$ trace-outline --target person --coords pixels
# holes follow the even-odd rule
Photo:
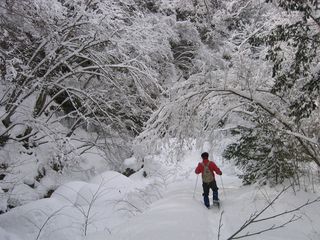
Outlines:
[[[222,172],[214,162],[209,160],[209,155],[206,151],[201,154],[202,160],[202,162],[199,162],[198,165],[195,170],[195,173],[198,174],[202,173],[202,182],[204,203],[207,208],[209,208],[210,207],[209,194],[210,189],[212,189],[213,199],[213,203],[215,204],[219,204],[218,192],[218,188],[215,180],[215,176],[214,172],[219,175],[222,175]]]

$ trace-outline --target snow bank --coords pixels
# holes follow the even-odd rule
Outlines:
[[[5,214],[0,215],[0,226],[6,231],[19,237],[24,240],[29,239],[35,239],[39,238],[51,240],[55,239],[64,240],[70,239],[74,236],[81,236],[81,232],[75,228],[71,227],[75,224],[75,219],[79,219],[79,215],[71,209],[67,209],[63,203],[56,199],[40,199],[42,200],[35,201],[20,207],[15,208]]]
[[[130,157],[132,158],[128,158],[124,160],[123,165],[123,171],[127,169],[127,168],[132,169],[135,171],[138,171],[141,167],[142,163],[139,162],[141,161],[138,161],[136,157]]]
[[[7,240],[22,240],[22,239],[11,233],[9,233],[2,228],[0,226],[0,239]]]
[[[70,182],[61,186],[52,194],[51,198],[43,199],[15,208],[7,213],[0,215],[0,223],[2,239],[18,240],[20,238],[26,240],[41,239],[52,240],[57,239],[61,240],[74,239],[81,239],[88,233],[103,229],[107,232],[109,228],[119,224],[132,215],[128,206],[127,195],[135,189],[135,184],[131,179],[113,171],[107,171],[95,177],[88,183],[80,181],[76,181]],[[23,193],[22,189],[19,194]]]
[[[216,239],[222,210],[224,211],[222,218],[221,239],[226,239],[240,227],[254,213],[264,208],[281,190],[281,186],[274,188],[250,186],[242,186],[240,179],[231,174],[232,165],[222,164],[220,156],[212,154],[212,159],[218,159],[217,163],[224,173],[221,178],[217,178],[222,209],[206,209],[202,202],[202,190],[201,183],[194,172],[195,167],[200,159],[201,151],[189,150],[181,154],[179,161],[175,164],[167,158],[167,152],[154,157],[150,156],[145,159],[145,167],[128,178],[114,171],[104,172],[87,182],[79,181],[70,182],[61,186],[52,194],[51,198],[39,200],[14,209],[7,213],[0,215],[0,239],[19,240],[32,240],[36,239],[57,240],[106,240],[146,240],[179,239],[190,240],[199,239],[203,240]],[[320,240],[320,214],[319,203],[295,212],[302,218],[284,228],[250,237],[254,240],[281,240],[285,239],[296,240]],[[281,197],[277,203],[265,212],[263,217],[268,217],[283,211],[292,209],[317,196],[317,194],[300,191],[290,191]],[[283,216],[271,221],[253,224],[247,231],[258,231],[274,224],[281,224],[292,216]]]
[[[102,185],[105,188],[112,188],[116,187],[117,190],[124,191],[132,190],[134,187],[134,182],[127,177],[117,172],[113,171],[107,171],[103,173],[93,178],[92,178],[90,182],[98,185]]]
[[[86,182],[78,181],[74,181],[65,184],[61,186],[53,192],[53,193],[51,197],[59,200],[65,203],[66,204],[71,204],[71,205],[75,204],[78,197],[78,194],[81,188],[88,184]]]

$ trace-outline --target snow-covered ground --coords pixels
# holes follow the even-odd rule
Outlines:
[[[149,160],[145,167],[147,178],[143,178],[143,171],[138,172],[129,178],[111,171],[102,174],[94,178],[89,182],[71,182],[58,188],[51,198],[39,200],[14,209],[7,213],[0,215],[0,239],[11,240],[57,239],[90,240],[143,240],[182,239],[186,240],[197,239],[218,239],[219,224],[221,220],[220,236],[221,240],[227,239],[241,227],[250,216],[262,209],[282,190],[283,186],[278,186],[274,188],[251,186],[242,186],[241,180],[236,177],[232,166],[223,162],[217,156],[217,164],[223,169],[223,177],[217,177],[217,182],[220,189],[221,208],[206,209],[202,203],[202,195],[201,178],[197,178],[193,171],[199,160],[199,152],[190,152],[177,165],[160,156]],[[320,204],[318,202],[290,214],[252,224],[237,236],[267,229],[273,226],[278,226],[291,219],[294,214],[302,218],[282,228],[250,237],[250,239],[277,240],[289,239],[294,240],[320,240]],[[260,219],[293,209],[319,196],[319,189],[316,193],[301,191],[294,192],[290,188],[265,212],[257,219]]]

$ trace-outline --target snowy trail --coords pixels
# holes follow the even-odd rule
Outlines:
[[[98,233],[88,236],[85,240],[100,240],[104,239],[117,240],[151,240],[176,239],[193,240],[200,239],[202,240],[217,239],[217,233],[219,224],[220,214],[223,208],[219,209],[215,207],[209,210],[202,204],[202,190],[200,181],[198,181],[195,199],[193,193],[195,182],[195,178],[181,182],[174,183],[168,186],[168,188],[162,199],[152,204],[149,209],[142,214],[134,217],[124,224],[119,226],[109,235],[102,233]],[[228,187],[235,187],[241,184],[233,176],[226,181]],[[223,198],[222,188],[220,192],[222,200]],[[229,186],[232,184],[236,183],[236,185]]]
[[[201,176],[198,180],[195,197],[193,195],[196,181],[194,156],[190,156],[178,168],[174,165],[175,174],[173,178],[166,178],[166,183],[161,182],[160,186],[168,186],[160,198],[156,197],[148,205],[139,198],[140,188],[144,191],[142,196],[154,195],[158,188],[150,187],[155,184],[153,176],[144,177],[142,170],[128,178],[118,173],[111,171],[105,172],[93,178],[88,182],[71,182],[58,188],[50,198],[39,200],[14,209],[7,213],[0,215],[0,239],[15,240],[58,240],[181,240],[217,240],[220,217],[222,221],[220,240],[225,240],[238,230],[249,217],[263,209],[282,190],[283,186],[279,185],[272,188],[258,185],[244,186],[229,165],[220,162],[223,174],[222,178],[216,177],[222,209],[214,208],[207,210],[202,203],[202,195]],[[270,231],[250,237],[250,240],[320,240],[320,203],[293,213],[302,217],[297,221],[276,231]],[[277,203],[264,212],[262,217],[268,217],[297,207],[304,203],[317,197],[320,190],[314,193],[301,190],[295,192],[291,190],[278,199]],[[275,219],[256,223],[245,229],[240,235],[260,231],[274,225],[280,225],[292,217],[292,214]],[[134,216],[126,204],[118,204],[129,198],[131,203],[139,209]],[[159,171],[158,158],[152,165]],[[170,168],[164,164],[160,166],[166,166],[164,173],[170,173]],[[210,200],[213,195],[210,191]]]
[[[202,190],[201,183],[198,182],[195,199],[193,193],[196,177],[180,182],[170,184],[163,198],[150,205],[150,208],[143,213],[132,218],[126,222],[114,228],[110,234],[98,232],[87,236],[86,240],[176,240],[180,239],[187,240],[209,240],[217,239],[220,217],[223,210],[222,225],[220,239],[225,240],[240,227],[248,218],[251,214],[264,207],[268,200],[278,193],[264,192],[264,189],[256,189],[251,186],[241,186],[241,180],[234,176],[223,176],[225,190],[221,186],[221,182],[219,178],[216,180],[220,188],[219,192],[222,205],[220,209],[217,208],[207,209],[202,204]],[[311,209],[299,212],[308,217],[298,222],[290,224],[281,230],[267,232],[261,235],[256,235],[249,238],[252,240],[281,240],[285,239],[296,240],[309,239],[316,240],[320,239],[320,225],[309,219],[319,219],[320,213]],[[277,211],[287,209],[291,205],[290,201],[293,195],[289,195],[280,201],[276,207],[272,207],[271,211]],[[283,219],[274,219],[271,223],[265,222],[252,226],[244,232],[259,230],[273,224],[281,224]],[[296,196],[295,205],[299,201],[304,201],[307,197],[306,192]]]
[[[200,239],[209,239],[213,236],[209,228],[204,228],[208,223],[208,211],[200,202],[200,198],[195,200],[192,196],[193,192],[190,188],[190,184],[177,184],[160,200],[151,205],[149,210],[140,215],[133,218],[123,225],[119,226],[108,239],[116,240],[125,239],[133,239],[131,240],[140,239],[160,240],[167,239],[183,239],[187,240]],[[89,239],[99,239],[94,237]],[[215,208],[210,210],[215,211]]]

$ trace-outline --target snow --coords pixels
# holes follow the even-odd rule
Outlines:
[[[127,168],[134,169],[132,170],[136,171],[141,167],[141,163],[140,165],[138,161],[135,157],[130,157],[132,158],[125,159],[124,163],[123,161],[123,166],[124,170]]]
[[[0,226],[0,238],[6,240],[21,240],[21,238],[20,238],[15,235],[11,233],[9,233],[2,228]]]
[[[72,181],[74,182],[70,182],[61,186],[56,190],[54,192],[51,197],[70,204],[75,204],[78,196],[78,193],[82,187],[83,189],[83,187],[88,184],[86,182],[76,181]]]
[[[148,163],[147,168],[150,175],[146,179],[143,175],[143,169],[128,177],[113,171],[106,171],[93,178],[88,182],[80,181],[75,181],[62,185],[52,194],[51,198],[38,200],[13,209],[7,213],[0,215],[0,239],[13,240],[54,239],[65,240],[69,239],[104,240],[139,240],[182,239],[186,240],[199,239],[217,239],[220,219],[222,224],[220,235],[220,239],[226,239],[241,227],[244,222],[249,219],[250,215],[262,209],[282,190],[283,186],[278,186],[274,188],[251,186],[242,186],[241,180],[237,178],[231,164],[224,163],[217,154],[212,157],[224,173],[221,177],[216,176],[221,202],[221,208],[206,209],[202,203],[202,195],[201,178],[194,175],[194,169],[197,164],[201,151],[190,150],[185,152],[178,166],[169,163],[166,154],[146,158],[152,163],[158,163],[162,174],[166,171],[175,175],[170,177],[164,183],[158,172],[151,171],[153,164]],[[294,212],[302,218],[280,229],[263,233],[249,238],[255,240],[261,239],[274,240],[287,239],[298,240],[307,239],[316,240],[320,239],[320,206],[319,202]],[[314,199],[320,194],[290,189],[279,198],[275,204],[262,214],[263,218],[297,207],[309,200]],[[273,224],[279,225],[291,218],[292,214],[277,218],[252,224],[242,233],[258,231],[269,227]],[[208,150],[212,149],[210,145],[205,145],[201,150]]]
[[[4,212],[6,210],[7,206],[7,198],[3,197],[2,197],[0,201],[0,211]],[[4,192],[1,188],[0,191],[0,195],[4,196]]]
[[[271,198],[278,192],[269,188],[267,193],[262,189],[256,189],[253,187],[243,187],[238,179],[233,176],[223,176],[225,189],[220,191],[220,197],[222,205],[221,209],[213,208],[209,210],[204,207],[201,201],[201,187],[198,185],[195,198],[192,197],[195,178],[185,181],[172,184],[168,188],[166,193],[162,199],[152,204],[149,209],[142,214],[135,217],[117,227],[112,231],[112,235],[108,237],[102,233],[97,233],[87,236],[86,240],[100,240],[104,239],[119,240],[137,240],[150,239],[154,240],[167,239],[217,239],[220,216],[223,210],[221,239],[225,239],[239,228],[244,221],[255,211],[262,208],[267,202]],[[314,219],[319,219],[320,212],[310,209],[299,212],[304,216],[302,220],[298,222],[288,226],[282,230],[267,233],[261,236],[252,237],[251,239],[319,239],[320,233],[320,227]],[[292,192],[282,199],[277,207],[272,209],[270,214],[282,210],[295,207],[304,201],[306,196],[312,197],[313,194],[309,194],[304,192],[297,193],[296,199],[292,201]],[[263,223],[255,228],[250,228],[250,231],[257,230],[265,227]],[[272,221],[271,225],[277,223],[281,224],[280,220]]]
[[[27,203],[31,201],[34,201],[39,199],[39,196],[37,192],[26,184],[21,184],[14,186],[14,187],[11,193],[11,195],[10,202],[19,201],[19,204],[13,204],[16,205],[22,205]]]
[[[301,18],[298,13],[285,14],[279,7],[264,6],[263,1],[209,1],[173,0],[149,1],[90,1],[92,8],[87,1],[32,0],[14,4],[6,3],[12,11],[0,10],[7,25],[12,27],[12,34],[5,29],[0,63],[4,73],[1,86],[0,113],[2,117],[0,143],[0,240],[69,239],[79,240],[122,239],[216,239],[220,225],[220,239],[227,239],[274,199],[284,186],[243,186],[236,176],[239,170],[221,158],[221,152],[232,140],[228,132],[236,126],[255,126],[243,115],[265,116],[250,108],[256,104],[278,120],[271,126],[297,138],[313,159],[318,159],[319,121],[318,111],[310,110],[312,114],[310,118],[296,124],[289,106],[303,96],[306,101],[300,105],[308,110],[308,102],[319,100],[316,91],[301,91],[319,70],[318,59],[310,55],[310,61],[305,61],[308,70],[303,78],[296,81],[287,97],[285,90],[281,99],[269,92],[274,85],[270,62],[264,61],[268,48],[250,45],[248,40],[254,35],[267,37],[278,26],[291,25]],[[301,179],[301,189],[290,189],[239,235],[257,232],[285,223],[296,213],[300,219],[279,229],[252,236],[251,239],[303,239],[320,240],[320,217],[319,202],[276,218],[272,216],[290,211],[319,196],[320,188],[317,172],[310,187]],[[223,207],[207,210],[202,203],[201,180],[193,172],[202,151],[207,151],[223,172],[223,177],[217,177]],[[71,95],[84,104],[79,108],[73,103],[78,113],[73,117],[60,109],[55,93],[60,90],[70,95],[68,102],[73,102]],[[295,50],[285,42],[280,42],[283,59],[283,75],[294,63]],[[205,143],[197,149],[179,145],[172,135],[188,142],[190,138]],[[42,94],[47,95],[42,115],[38,116],[37,103]],[[69,136],[70,128],[79,119],[83,119],[84,123]],[[28,132],[32,128],[27,147],[19,136]],[[128,168],[137,172],[128,177],[112,170],[123,172]],[[7,126],[6,122],[10,109],[12,125]],[[131,131],[139,133],[145,129],[136,140]],[[165,146],[159,148],[164,138],[169,138]],[[131,149],[135,152],[134,157],[123,159],[131,154]],[[319,33],[312,26],[310,34]],[[27,51],[22,51],[26,44],[30,44]],[[254,103],[248,110],[247,103]],[[216,129],[221,122],[223,128]],[[147,123],[141,124],[146,119],[150,119]]]

